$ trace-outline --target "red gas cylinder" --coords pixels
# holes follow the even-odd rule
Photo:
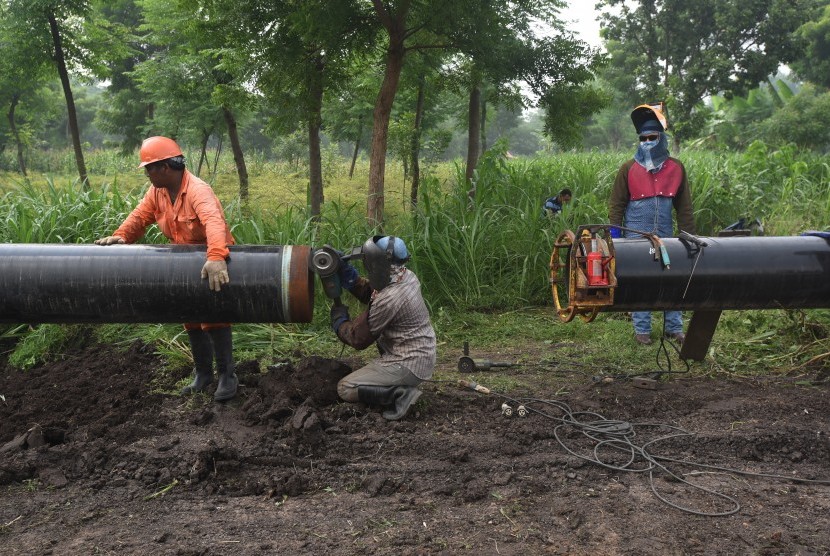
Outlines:
[[[608,280],[605,275],[602,254],[597,251],[591,251],[587,257],[587,269],[588,284],[591,286],[608,286]]]

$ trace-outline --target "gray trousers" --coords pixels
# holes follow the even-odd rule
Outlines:
[[[346,402],[358,402],[358,387],[363,385],[386,386],[417,386],[423,381],[405,367],[399,364],[383,364],[379,361],[374,361],[342,378],[338,383],[337,388],[339,397]]]

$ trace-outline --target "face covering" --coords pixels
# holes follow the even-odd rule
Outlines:
[[[669,157],[667,135],[660,131],[658,140],[640,142],[634,157],[635,161],[645,168],[647,171],[652,172],[659,170],[663,164]]]

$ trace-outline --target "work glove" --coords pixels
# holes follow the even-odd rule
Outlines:
[[[338,276],[342,287],[347,290],[351,290],[355,285],[358,279],[358,270],[349,262],[341,259],[338,269]]]
[[[100,245],[122,244],[126,243],[123,237],[117,236],[107,236],[109,237],[100,238],[94,241],[95,244]]]
[[[347,305],[337,304],[332,305],[330,313],[332,330],[337,334],[339,329],[342,324],[350,320],[350,317]]]
[[[229,283],[229,276],[225,260],[207,260],[201,271],[201,279],[208,279],[209,288],[214,291],[220,291],[221,285]]]
[[[614,239],[622,238],[622,232],[619,228],[615,226],[611,226],[609,229],[610,233],[610,237]]]

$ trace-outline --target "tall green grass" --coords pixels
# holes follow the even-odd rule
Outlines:
[[[745,152],[721,155],[706,151],[692,151],[682,156],[689,175],[698,229],[703,233],[713,233],[742,217],[757,218],[762,221],[768,235],[793,235],[808,229],[824,229],[830,225],[830,158],[815,153],[799,151],[793,146],[772,149],[763,143],[755,141]]]
[[[76,182],[64,187],[57,187],[51,178],[46,178],[44,187],[36,187],[29,181],[22,181],[7,189],[0,199],[0,243],[84,243],[112,233],[140,200],[140,196],[133,194],[122,194],[115,183],[97,188],[84,189]],[[156,227],[148,230],[145,242],[162,242],[163,237]]]
[[[476,194],[473,200],[467,194],[468,188],[459,169],[459,176],[448,189],[435,179],[428,179],[422,186],[420,202],[415,212],[399,235],[407,237],[413,254],[413,267],[422,279],[431,302],[438,305],[448,304],[466,307],[497,307],[538,303],[543,299],[547,284],[546,273],[552,242],[557,232],[557,222],[542,217],[541,204],[549,193],[547,182],[542,178],[537,163],[530,161],[510,163],[498,156],[484,156],[476,173]]]

